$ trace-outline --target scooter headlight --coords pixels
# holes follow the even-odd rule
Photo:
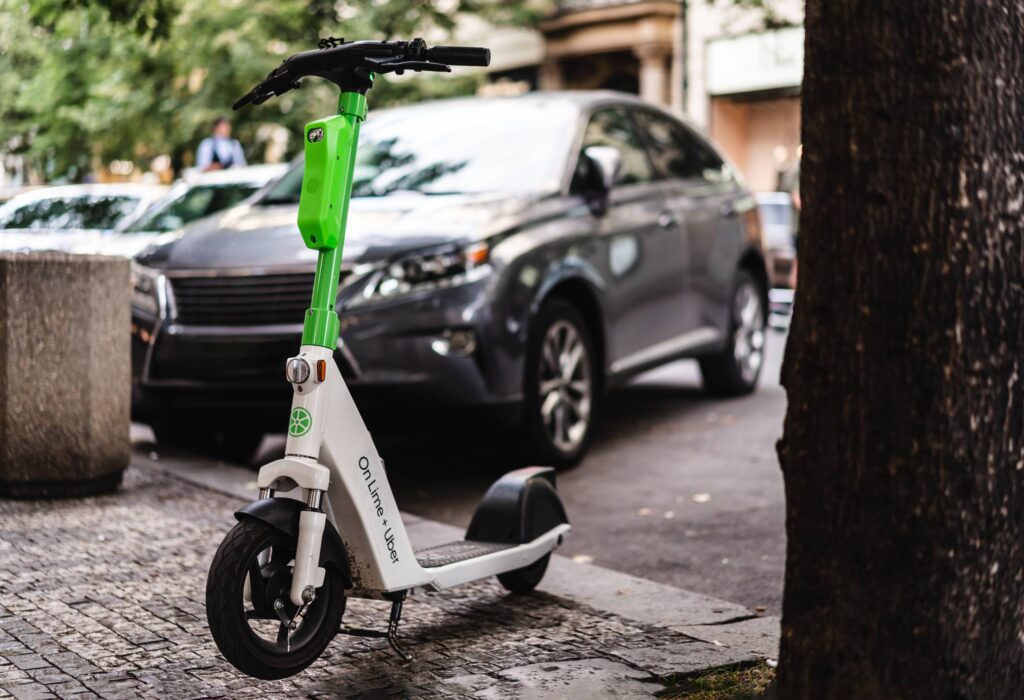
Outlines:
[[[489,272],[489,245],[482,242],[462,248],[450,246],[395,260],[369,278],[356,303],[389,299],[418,290],[456,285],[469,280],[478,279]]]

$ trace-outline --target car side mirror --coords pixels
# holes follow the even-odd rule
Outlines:
[[[596,145],[585,148],[581,156],[586,159],[587,170],[582,189],[583,194],[589,207],[595,216],[602,216],[606,213],[611,190],[618,181],[621,174],[622,162],[622,156],[618,149],[610,146],[600,146]]]

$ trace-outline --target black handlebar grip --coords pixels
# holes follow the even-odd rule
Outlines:
[[[436,46],[427,50],[428,60],[449,65],[470,66],[488,66],[490,62],[490,49],[478,47],[444,46]]]

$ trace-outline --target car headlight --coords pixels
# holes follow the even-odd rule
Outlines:
[[[452,286],[480,278],[489,272],[489,245],[481,242],[462,248],[447,246],[415,255],[393,260],[370,276],[353,303],[358,303],[389,299],[420,290]]]
[[[158,316],[160,307],[158,287],[160,274],[154,270],[132,263],[130,276],[132,287],[131,301],[132,307],[154,316]]]

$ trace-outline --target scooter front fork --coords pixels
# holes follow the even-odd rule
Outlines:
[[[299,606],[313,602],[316,588],[323,585],[325,570],[318,565],[326,519],[326,515],[319,511],[307,510],[300,514],[299,530],[290,595],[292,603]]]
[[[319,564],[321,547],[326,524],[326,514],[320,509],[324,491],[309,488],[306,492],[306,509],[300,513],[298,535],[289,598],[294,605],[299,607],[310,604],[314,599],[316,589],[324,585],[325,571]],[[273,497],[273,489],[260,489],[260,499]],[[261,567],[266,562],[260,561]]]

